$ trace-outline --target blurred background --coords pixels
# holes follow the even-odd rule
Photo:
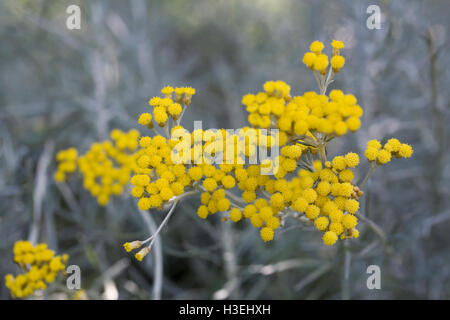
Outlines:
[[[34,237],[60,253],[70,253],[69,263],[79,265],[82,273],[82,287],[90,299],[409,299],[450,299],[450,212],[449,131],[446,125],[449,120],[449,23],[450,7],[447,0],[424,1],[414,0],[379,1],[221,0],[217,1],[147,0],[120,1],[34,0],[1,0],[0,8],[0,299],[10,299],[4,280],[4,274],[19,272],[13,261],[12,247],[15,241]],[[259,238],[258,231],[247,223],[223,223],[217,215],[204,221],[197,218],[198,197],[190,198],[178,206],[155,251],[140,263],[122,249],[124,241],[148,238],[149,228],[160,223],[164,215],[155,211],[145,223],[135,205],[135,200],[123,195],[102,209],[83,187],[81,179],[71,179],[67,184],[55,185],[52,176],[56,166],[54,156],[58,150],[74,146],[83,154],[94,141],[105,139],[112,128],[127,130],[138,127],[135,119],[148,108],[147,101],[166,85],[195,87],[198,91],[184,118],[184,126],[192,129],[194,120],[203,120],[203,128],[238,128],[247,124],[245,110],[240,101],[244,93],[260,91],[266,80],[283,80],[290,84],[295,95],[317,88],[312,74],[300,61],[312,40],[322,40],[328,47],[332,39],[344,40],[346,65],[331,86],[355,95],[365,111],[360,131],[331,143],[329,153],[333,155],[353,151],[362,154],[367,140],[395,137],[412,145],[415,151],[413,158],[394,161],[376,170],[362,203],[362,213],[380,226],[382,232],[376,233],[368,223],[360,222],[360,238],[328,248],[322,245],[320,232],[292,223],[276,234],[275,241],[266,244]],[[81,7],[81,30],[67,30],[66,25],[66,7],[75,3]],[[371,4],[380,5],[382,15],[381,30],[370,30],[366,27],[367,7]],[[381,267],[381,290],[369,290],[366,285],[368,266],[374,264]],[[72,294],[60,280],[40,298],[71,299]],[[361,161],[359,179],[366,173],[368,165]]]

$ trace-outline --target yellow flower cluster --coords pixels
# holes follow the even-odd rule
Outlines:
[[[93,143],[90,148],[84,155],[79,158],[78,163],[81,172],[84,178],[83,183],[84,187],[95,197],[100,205],[106,205],[109,201],[110,195],[118,195],[122,193],[124,185],[128,183],[131,174],[135,166],[136,150],[138,147],[139,131],[133,129],[127,132],[123,132],[115,128],[111,133],[111,141],[106,141],[98,143]]]
[[[69,149],[62,150],[57,153],[56,157],[58,164],[57,170],[54,175],[54,179],[58,182],[65,181],[67,177],[67,173],[71,173],[75,171],[77,167],[77,159],[78,153],[75,148],[67,148]]]
[[[413,153],[413,149],[410,145],[405,143],[401,143],[398,139],[391,138],[382,146],[379,140],[374,139],[367,142],[367,147],[365,151],[365,155],[368,161],[371,162],[375,161],[377,165],[383,165],[391,161],[393,155],[396,158],[407,158],[411,157]]]
[[[165,127],[170,116],[174,122],[179,119],[186,106],[190,105],[192,97],[195,93],[195,89],[190,87],[178,87],[174,88],[170,86],[166,86],[161,91],[164,95],[164,97],[154,97],[149,100],[149,105],[153,107],[153,117],[151,113],[142,113],[138,119],[138,123],[152,129],[154,125],[153,121],[159,125],[159,127]]]
[[[135,166],[136,151],[138,147],[139,131],[133,129],[126,132],[117,129],[113,129],[110,134],[111,140],[93,143],[88,151],[83,155],[77,158],[77,151],[73,148],[61,151],[57,154],[58,170],[55,174],[55,181],[61,181],[59,172],[69,172],[66,170],[62,171],[61,167],[67,168],[69,158],[74,167],[73,171],[78,166],[79,170],[83,176],[83,186],[90,192],[92,196],[96,197],[98,202],[102,206],[108,204],[111,195],[118,195],[122,193],[124,186],[128,183]]]
[[[142,210],[148,210],[151,208],[157,208],[162,209],[162,205],[173,197],[183,194],[187,186],[191,185],[192,180],[183,164],[174,164],[171,157],[173,142],[160,135],[157,135],[152,138],[147,136],[142,136],[139,142],[140,148],[136,155],[136,164],[135,174],[131,177],[130,181],[133,186],[131,192],[132,196],[139,198],[138,206]]]
[[[255,95],[249,93],[243,97],[242,101],[249,113],[248,120],[253,127],[260,128],[275,128],[280,130],[280,146],[291,140],[297,139],[301,140],[308,145],[313,147],[317,145],[317,135],[324,135],[326,140],[330,140],[335,137],[344,135],[349,131],[354,132],[358,130],[361,125],[360,118],[363,114],[363,110],[357,103],[357,99],[351,94],[345,94],[340,90],[332,90],[328,96],[324,95],[320,95],[315,92],[307,92],[301,96],[296,96],[291,99],[289,95],[282,97],[276,97],[273,92],[267,90],[267,82],[264,86],[266,92],[260,92]]]
[[[56,256],[53,250],[49,250],[46,243],[41,243],[34,246],[28,241],[17,241],[14,246],[14,262],[18,264],[25,272],[14,277],[12,274],[6,274],[5,279],[6,287],[10,290],[12,297],[23,298],[31,295],[37,290],[43,290],[47,288],[47,284],[52,283],[59,274],[64,271],[68,258],[67,254]]]
[[[323,168],[321,161],[315,161],[311,170],[300,168],[294,178],[286,179],[279,177],[272,179],[266,175],[260,175],[258,166],[252,166],[238,174],[238,188],[243,189],[242,197],[248,204],[241,210],[233,208],[230,213],[230,219],[236,222],[244,218],[249,219],[252,225],[257,228],[261,228],[260,232],[261,238],[265,241],[273,240],[274,230],[281,226],[281,220],[288,211],[295,211],[296,218],[303,215],[313,223],[318,230],[325,232],[324,243],[328,245],[333,245],[339,235],[343,238],[352,236],[357,238],[358,232],[355,228],[357,220],[353,215],[360,208],[357,198],[363,194],[352,183],[354,176],[352,169],[359,164],[359,156],[353,152],[346,155],[336,157]],[[297,164],[294,159],[298,158],[299,151],[295,152],[289,149],[293,146],[284,146],[281,153],[295,156],[291,158],[280,156],[281,168],[289,172],[297,171]],[[210,197],[205,192],[202,196],[203,205],[199,210],[199,216],[205,217],[206,210],[210,205]]]
[[[327,74],[328,67],[331,62],[331,67],[333,72],[336,73],[344,66],[345,62],[345,58],[340,55],[340,50],[344,48],[344,45],[342,41],[334,40],[331,42],[332,50],[331,61],[330,61],[328,56],[322,52],[324,48],[324,44],[319,41],[315,41],[311,43],[310,48],[310,52],[306,52],[303,57],[303,63],[311,69],[311,70],[316,71],[323,75]]]

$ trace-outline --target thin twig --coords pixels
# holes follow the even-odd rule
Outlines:
[[[356,218],[357,217],[368,224],[371,229],[377,234],[382,242],[384,248],[386,252],[386,253],[390,254],[392,251],[391,247],[388,244],[387,238],[385,233],[375,222],[368,218],[358,213],[355,213]]]
[[[160,238],[157,236],[155,240],[154,247],[154,257],[155,261],[153,290],[153,300],[160,300],[162,291],[163,271],[163,267],[162,246]],[[139,211],[151,234],[156,234],[157,230],[156,224],[151,215],[147,211],[139,210]]]
[[[329,264],[325,264],[318,268],[314,271],[312,272],[296,285],[295,284],[294,289],[295,291],[299,291],[309,284],[317,279],[327,272],[331,267]]]
[[[377,166],[377,165],[372,162],[370,165],[370,168],[366,175],[362,181],[359,185],[359,187],[361,190],[365,187]]]
[[[238,275],[239,271],[235,249],[233,231],[229,223],[222,224],[222,236],[221,238],[223,254],[223,260],[225,265],[225,269],[228,280],[223,288],[217,291],[214,295],[214,297],[221,300],[230,297],[234,299],[238,299],[240,295],[239,291],[240,287],[240,280]]]
[[[349,300],[351,296],[350,291],[350,279],[351,257],[351,252],[349,246],[349,242],[346,240],[343,241],[344,251],[344,273],[342,289],[342,299],[345,300]]]
[[[37,167],[36,180],[35,186],[33,194],[33,219],[28,239],[32,244],[36,244],[38,239],[41,220],[42,212],[42,203],[45,196],[46,191],[47,187],[47,169],[50,163],[51,155],[53,152],[54,145],[53,141],[47,141],[44,146],[44,150],[39,159]]]

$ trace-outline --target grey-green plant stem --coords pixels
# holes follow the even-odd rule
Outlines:
[[[175,201],[166,216],[158,228],[153,234],[150,238],[151,240],[150,244],[147,246],[151,249],[155,241],[155,239],[157,239],[159,234],[164,226],[165,226],[173,213],[175,208],[178,203],[178,201]]]
[[[342,288],[342,299],[345,300],[349,300],[351,296],[350,289],[350,280],[351,258],[351,253],[349,245],[348,239],[347,239],[343,241],[344,253],[344,272]]]
[[[170,138],[169,127],[169,122],[167,121],[166,125],[164,127],[164,132],[168,140]]]
[[[313,73],[317,84],[319,88],[319,91],[322,92],[322,88],[321,81],[320,81],[318,76],[317,71],[313,70]]]
[[[362,181],[359,186],[360,189],[363,189],[365,187],[377,166],[377,165],[372,162],[370,165],[370,168],[366,175]]]
[[[42,212],[42,204],[45,196],[47,184],[47,169],[50,163],[51,155],[53,153],[54,145],[54,141],[47,141],[44,146],[44,149],[42,153],[38,162],[37,169],[35,185],[33,193],[33,218],[28,239],[33,245],[38,241]]]
[[[321,142],[319,145],[318,149],[319,153],[319,156],[322,163],[324,165],[327,160],[326,151],[326,143]]]
[[[162,292],[163,272],[163,268],[162,245],[161,240],[159,236],[160,231],[167,222],[175,207],[178,202],[175,202],[172,206],[169,212],[157,230],[156,224],[151,216],[149,212],[138,209],[144,221],[149,229],[152,236],[143,242],[147,242],[151,240],[149,247],[155,246],[154,251],[153,249],[155,262],[154,275],[154,281],[152,294],[154,300],[160,300]]]
[[[176,122],[177,127],[179,125],[180,125],[182,119],[187,108],[187,106],[183,106],[182,112],[181,113],[179,117]]]
[[[223,258],[225,266],[225,270],[227,275],[228,280],[224,288],[224,292],[229,296],[234,299],[239,299],[240,295],[240,288],[239,269],[237,261],[237,256],[235,250],[236,244],[235,246],[234,240],[235,236],[232,227],[229,222],[222,225],[222,238]]]
[[[362,215],[357,212],[356,214],[355,212],[355,216],[363,221],[368,224],[368,225],[379,237],[386,252],[386,253],[390,254],[392,250],[389,246],[387,241],[387,237],[385,233],[375,222],[368,218]]]
[[[321,94],[324,95],[326,94],[326,91],[328,86],[332,81],[332,80],[334,73],[332,73],[332,69],[330,65],[326,79],[322,85]]]
[[[431,193],[433,210],[436,213],[441,210],[442,201],[442,197],[440,185],[443,174],[446,150],[445,131],[445,115],[439,106],[438,66],[437,61],[439,51],[435,45],[435,39],[436,35],[430,27],[425,38],[427,44],[429,56],[429,67],[430,89],[430,101],[433,129],[433,135],[437,145],[436,151],[434,153],[434,164],[430,168],[430,189]]]
[[[153,126],[152,129],[154,131],[155,135],[160,135],[159,131]]]
[[[323,265],[312,272],[296,285],[295,284],[294,289],[295,291],[299,291],[305,287],[305,286],[319,278],[324,274],[330,269],[331,269],[331,265],[329,264],[325,264]]]
[[[192,190],[184,193],[174,198],[170,199],[167,203],[169,203],[169,204],[177,202],[185,198],[195,194],[197,194],[201,191],[196,190]]]

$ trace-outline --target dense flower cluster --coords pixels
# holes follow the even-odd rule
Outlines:
[[[136,165],[136,151],[138,147],[139,132],[134,129],[127,132],[123,132],[117,129],[111,131],[111,140],[93,143],[88,151],[83,155],[77,158],[77,151],[73,148],[61,151],[57,155],[58,169],[55,175],[55,181],[62,181],[66,179],[66,172],[74,172],[77,167],[83,176],[83,185],[97,200],[100,205],[106,205],[109,201],[110,195],[118,195],[122,193],[124,187],[129,181],[130,176]]]
[[[11,273],[5,276],[5,281],[6,287],[10,290],[12,297],[23,298],[31,295],[37,290],[43,290],[47,288],[47,284],[52,283],[58,275],[64,271],[68,258],[67,254],[57,256],[54,251],[50,250],[45,243],[41,243],[34,246],[28,241],[17,241],[14,246],[14,261],[25,272],[14,277]]]
[[[382,146],[379,140],[374,139],[367,142],[367,147],[365,153],[365,155],[368,161],[371,162],[375,161],[377,165],[383,165],[391,161],[393,155],[396,158],[408,158],[412,156],[413,150],[411,146],[405,143],[401,143],[398,139],[391,138]]]
[[[346,134],[349,131],[354,132],[358,130],[361,124],[359,119],[363,114],[362,108],[358,105],[355,97],[350,94],[345,94],[340,90],[332,90],[329,96],[324,95],[320,95],[315,92],[306,92],[304,95],[291,98],[289,95],[281,98],[277,97],[278,91],[271,91],[273,82],[266,82],[264,86],[265,92],[260,92],[255,95],[251,94],[245,95],[242,101],[249,113],[248,120],[253,127],[259,127],[264,128],[275,127],[280,130],[280,145],[296,137],[301,138],[305,136],[313,139],[318,134],[326,135],[328,139]],[[288,86],[280,81],[275,82],[283,84],[288,88]]]
[[[92,144],[90,149],[84,155],[79,158],[78,163],[80,171],[84,176],[83,184],[86,189],[95,197],[100,205],[107,205],[110,195],[118,195],[122,193],[124,187],[128,182],[135,165],[136,154],[135,152],[138,146],[139,131],[133,129],[126,133],[116,129],[111,132],[111,137],[112,141],[107,141]]]
[[[54,175],[55,180],[59,182],[67,180],[67,174],[75,171],[77,167],[77,161],[78,153],[75,148],[67,148],[69,149],[59,151],[56,156],[56,160],[58,161],[58,166],[57,170]]]
[[[180,164],[174,164],[171,157],[171,144],[169,140],[159,134],[152,138],[147,136],[141,137],[139,143],[141,148],[137,154],[137,166],[135,174],[132,176],[130,181],[133,186],[131,193],[134,197],[139,198],[138,206],[142,210],[148,210],[151,208],[162,208],[163,203],[171,199],[184,193],[187,186],[191,185],[192,180],[187,173],[184,165]]]

